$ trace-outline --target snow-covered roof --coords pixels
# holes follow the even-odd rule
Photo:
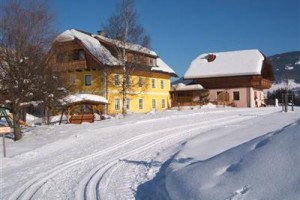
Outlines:
[[[111,65],[119,65],[120,63],[100,42],[92,36],[76,30],[74,29],[69,29],[71,30],[67,30],[56,37],[55,41],[61,42],[65,42],[70,41],[77,39],[82,42],[82,43],[87,50],[97,59],[102,63],[104,64]]]
[[[222,77],[234,76],[251,75],[260,75],[262,69],[264,58],[263,54],[257,49],[247,50],[224,52],[214,53],[208,53],[202,54],[192,61],[191,65],[189,67],[184,76],[185,79],[201,78]],[[215,55],[215,59],[210,62],[207,59],[209,55]]]
[[[202,85],[198,84],[186,85],[182,83],[180,83],[176,85],[173,85],[171,91],[185,91],[198,90],[202,90],[204,89]]]
[[[65,42],[72,41],[78,39],[91,54],[102,63],[108,65],[120,65],[120,61],[111,54],[110,51],[103,46],[100,41],[104,41],[113,44],[121,46],[123,44],[119,41],[115,40],[105,37],[101,35],[94,35],[82,32],[74,29],[70,29],[65,31],[56,37],[54,41],[61,42]],[[157,53],[149,49],[137,44],[133,44],[127,43],[124,48],[134,51],[147,54],[157,58],[157,66],[151,68],[151,71],[156,71],[169,73],[177,76],[173,69],[166,64],[162,59],[158,58]]]
[[[156,67],[152,67],[151,70],[152,71],[157,71],[164,72],[176,75],[175,71],[164,62],[161,58],[157,58],[157,65]]]
[[[88,94],[76,94],[72,95],[69,95],[63,99],[63,102],[66,104],[73,104],[83,102],[87,102],[103,104],[107,104],[108,102],[108,100],[107,99],[103,97],[98,95]]]
[[[157,53],[152,50],[149,49],[138,44],[126,43],[125,45],[125,49],[142,53],[148,54],[156,57],[158,56]],[[124,44],[120,41],[105,37],[106,36],[98,35],[92,35],[95,37],[99,39],[100,40],[116,45],[120,48],[123,48]]]

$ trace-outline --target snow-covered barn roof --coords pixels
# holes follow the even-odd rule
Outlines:
[[[185,79],[201,78],[224,77],[232,76],[255,75],[260,75],[261,73],[264,59],[264,55],[257,49],[250,50],[232,51],[226,52],[212,53],[208,53],[202,54],[192,61],[191,65],[189,67],[184,76]],[[210,61],[210,55],[212,58]]]
[[[119,65],[120,63],[100,42],[96,39],[90,35],[76,30],[75,29],[71,29],[65,31],[56,37],[55,41],[62,42],[72,41],[76,39],[78,39],[91,54],[102,63],[104,64],[111,65]]]

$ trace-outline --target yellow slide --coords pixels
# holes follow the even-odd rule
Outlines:
[[[25,122],[23,120],[19,120],[19,123],[24,126],[29,127],[29,125]],[[14,114],[10,113],[8,115],[11,120],[12,122],[13,120],[13,115]]]

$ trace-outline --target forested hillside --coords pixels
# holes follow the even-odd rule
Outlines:
[[[278,54],[268,57],[268,58],[271,62],[273,66],[273,70],[275,77],[275,82],[278,83],[282,82],[283,80],[290,79],[294,79],[296,83],[300,83],[300,51],[295,51],[297,52],[288,52],[280,54]]]

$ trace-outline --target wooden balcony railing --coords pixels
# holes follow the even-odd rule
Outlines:
[[[82,70],[87,69],[87,64],[86,60],[79,60],[75,61],[71,61],[63,63],[55,63],[53,66],[53,70],[58,72],[69,71]]]
[[[260,89],[267,89],[271,88],[272,84],[273,83],[269,80],[261,78],[253,78],[252,80],[251,78],[251,83],[252,87]]]

